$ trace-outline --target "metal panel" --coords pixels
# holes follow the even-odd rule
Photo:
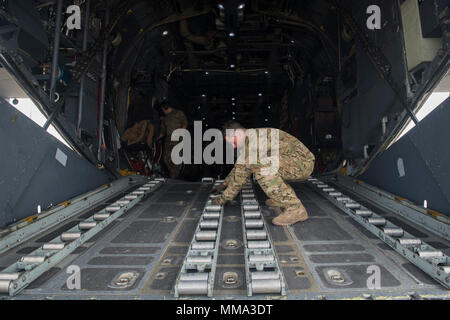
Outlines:
[[[17,294],[42,275],[60,262],[77,248],[90,239],[140,202],[144,198],[159,188],[163,183],[162,181],[152,180],[138,189],[137,191],[133,191],[127,195],[136,195],[136,199],[126,202],[127,196],[122,197],[121,202],[117,201],[111,206],[105,208],[83,222],[94,225],[90,229],[84,230],[77,225],[58,236],[26,256],[24,256],[18,261],[14,263],[0,273],[0,291],[13,296]],[[116,208],[113,213],[109,208]],[[16,276],[20,274],[20,278]]]
[[[379,142],[382,134],[381,119],[389,112],[400,112],[404,108],[396,97],[393,89],[379,75],[364,47],[361,43],[357,42],[356,48],[357,78],[357,95],[350,99],[346,99],[349,93],[340,92],[340,99],[344,100],[342,104],[342,137],[344,152],[348,157],[364,157],[364,146],[370,144],[374,145]],[[366,28],[367,16],[366,9],[375,2],[371,0],[363,0],[361,1],[352,1],[352,14],[355,20],[359,24],[359,28],[389,61],[392,80],[399,86],[400,95],[406,100],[406,91],[404,87],[407,78],[407,74],[401,38],[403,33],[396,15],[395,1],[377,1],[382,13],[382,29],[371,31]]]
[[[359,203],[351,199],[341,200],[337,197],[333,197],[327,192],[323,191],[325,185],[321,185],[319,180],[310,177],[309,181],[316,191],[330,201],[369,231],[383,241],[401,255],[445,287],[450,288],[449,266],[450,262],[450,258],[441,251],[436,249],[419,238],[403,230],[389,220],[384,219],[374,212],[372,212]],[[367,211],[371,214],[367,216],[359,215],[363,211]]]
[[[110,184],[101,187],[97,189],[70,200],[63,204],[54,207],[47,211],[43,212],[30,222],[26,221],[11,225],[0,233],[0,254],[20,244],[34,236],[60,223],[89,208],[99,204],[106,198],[125,190],[134,184],[144,181],[144,177],[137,176],[130,179],[129,177],[120,179]]]
[[[373,161],[370,167],[359,179],[389,192],[406,198],[421,206],[426,199],[429,207],[450,216],[450,151],[448,147],[448,138],[450,134],[450,99],[448,99],[437,108],[409,132],[386,151]],[[399,173],[398,162],[402,158],[404,175]]]
[[[204,206],[203,213],[197,226],[189,248],[174,287],[174,297],[177,298],[181,295],[203,295],[212,296],[214,287],[216,270],[222,226],[223,206],[211,204],[212,194]],[[215,181],[211,178],[203,178],[201,183],[212,183]]]
[[[99,170],[67,147],[1,98],[0,105],[2,112],[0,119],[0,149],[2,153],[0,160],[0,228],[26,217],[35,214],[38,204],[43,210],[51,205],[55,205],[98,187],[108,182],[108,175],[103,171]],[[60,162],[55,158],[58,148],[64,155],[65,161]]]

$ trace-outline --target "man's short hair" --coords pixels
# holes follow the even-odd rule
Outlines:
[[[240,123],[236,121],[230,120],[231,121],[227,121],[222,127],[222,133],[225,138],[227,135],[227,131],[228,129],[233,130],[244,129],[244,128]]]

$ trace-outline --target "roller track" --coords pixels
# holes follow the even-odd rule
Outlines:
[[[195,232],[174,287],[174,295],[177,299],[181,295],[206,295],[210,298],[213,293],[215,276],[222,224],[223,210],[223,206],[215,206],[211,204],[212,195],[210,195],[206,203]],[[204,178],[201,183],[214,183],[213,179],[209,178]],[[217,181],[216,184],[222,183]]]
[[[245,249],[244,253],[247,288],[247,295],[252,296],[255,294],[277,294],[286,295],[285,283],[283,275],[279,266],[277,256],[263,217],[262,212],[254,192],[251,182],[248,182],[243,188],[241,192],[241,212],[244,243]]]
[[[450,288],[450,258],[441,251],[436,249],[418,238],[409,233],[355,201],[338,190],[315,178],[307,179],[317,192],[326,198],[375,235],[416,266],[447,288]]]
[[[64,233],[30,253],[0,272],[0,293],[4,293],[14,296],[24,289],[43,274],[61,261],[71,253],[115,220],[139,203],[144,197],[158,189],[163,183],[165,179],[156,179],[144,184],[136,190],[131,192],[107,207],[94,214],[90,217]]]

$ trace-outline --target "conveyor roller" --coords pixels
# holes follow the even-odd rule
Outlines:
[[[281,291],[281,282],[278,278],[278,280],[268,279],[270,280],[253,280],[251,284],[253,293],[258,293],[262,294],[267,293],[280,293]]]
[[[267,235],[266,231],[262,230],[247,230],[246,233],[247,240],[265,240],[267,239]]]
[[[383,218],[369,218],[368,221],[371,224],[377,226],[382,226],[386,225],[386,220]]]
[[[399,228],[383,228],[384,233],[392,237],[401,237],[405,234],[404,233],[403,229]]]
[[[217,232],[215,231],[198,231],[195,236],[197,241],[208,241],[215,240],[216,238]]]
[[[213,241],[209,241],[211,242],[197,242],[192,244],[191,247],[194,250],[211,250],[215,248],[215,242]]]
[[[79,232],[66,232],[62,234],[61,235],[60,237],[62,241],[67,242],[75,240],[81,237],[81,233]]]
[[[248,229],[253,229],[262,228],[264,225],[264,221],[260,219],[247,219],[245,222],[245,227]]]
[[[183,295],[206,295],[208,292],[208,281],[204,280],[206,281],[179,281],[176,286],[177,286],[178,294]]]
[[[93,228],[98,224],[94,221],[92,222],[80,222],[78,226],[80,230],[88,230]]]
[[[261,217],[261,212],[259,211],[244,211],[244,217],[247,219],[256,219]]]
[[[268,241],[248,241],[247,244],[249,249],[269,249],[270,247],[270,242]]]
[[[94,214],[93,218],[95,219],[93,220],[101,221],[105,220],[110,217],[110,214],[108,213],[97,213],[95,214]]]
[[[45,250],[61,250],[65,247],[65,243],[47,243],[43,245],[42,249]]]
[[[203,229],[217,229],[218,227],[219,221],[217,220],[205,220],[200,223],[200,228]]]

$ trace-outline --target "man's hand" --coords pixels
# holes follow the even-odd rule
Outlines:
[[[211,191],[212,194],[216,195],[223,192],[227,187],[224,183],[218,185],[213,187]]]
[[[227,201],[222,198],[222,197],[219,197],[212,199],[211,202],[212,205],[224,205]]]

